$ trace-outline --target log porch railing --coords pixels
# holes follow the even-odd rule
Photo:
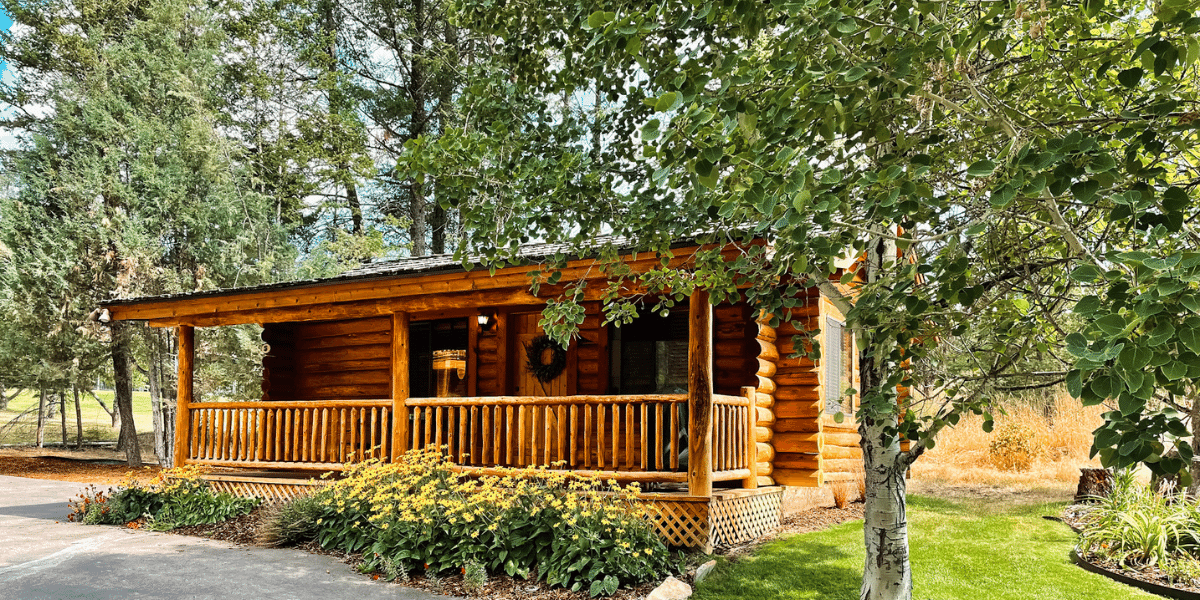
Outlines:
[[[443,447],[453,462],[467,470],[535,466],[609,476],[627,481],[686,482],[686,467],[687,395],[439,398],[408,398],[402,405],[411,416],[401,450]],[[335,470],[347,461],[392,457],[394,412],[392,400],[345,400],[337,401],[221,402],[191,403],[188,407],[187,463],[219,466]],[[747,397],[714,395],[712,460],[715,481],[747,478],[752,430],[747,418],[751,400]]]
[[[218,402],[191,403],[188,408],[189,433],[187,447],[187,463],[222,466],[329,470],[340,469],[343,463],[390,456],[392,404],[391,400],[346,400],[340,401]]]

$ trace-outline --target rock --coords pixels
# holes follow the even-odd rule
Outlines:
[[[694,578],[693,583],[698,584],[708,576],[716,566],[716,560],[710,560],[697,568]]]
[[[670,575],[666,580],[646,596],[646,600],[683,600],[690,597],[692,593],[692,588],[687,584]]]

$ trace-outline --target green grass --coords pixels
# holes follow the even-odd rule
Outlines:
[[[6,410],[0,410],[0,428],[5,429],[0,435],[0,444],[33,444],[36,437],[36,407],[38,400],[36,392],[27,390],[10,402]],[[111,426],[111,418],[89,394],[83,393],[81,397],[84,437],[88,441],[116,441],[119,431]],[[133,397],[134,421],[139,434],[152,431],[149,392],[134,391]],[[47,421],[45,429],[45,442],[59,444],[61,436],[60,417],[56,412],[54,418]],[[67,410],[68,440],[73,442],[76,428],[73,396],[68,395]],[[97,391],[97,395],[112,409],[113,391]],[[13,427],[6,427],[16,417],[31,407],[34,411],[25,416]]]
[[[1043,515],[1061,515],[1064,503],[1023,506],[968,505],[930,498],[909,496],[910,543],[914,573],[914,600],[1090,600],[1098,598],[1152,599],[1157,597],[1087,572],[1071,563],[1068,556],[1076,537],[1063,523],[1042,519]],[[841,600],[858,598],[864,556],[861,520],[818,532],[798,535],[768,543],[753,556],[734,563],[723,563],[713,575],[699,586],[693,600],[774,599]]]

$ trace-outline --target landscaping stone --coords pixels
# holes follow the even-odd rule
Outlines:
[[[710,560],[697,568],[693,583],[698,584],[708,576],[716,566],[716,560]]]
[[[646,600],[683,600],[692,596],[692,588],[687,584],[670,575],[666,580],[646,596]]]

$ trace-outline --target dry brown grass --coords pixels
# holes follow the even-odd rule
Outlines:
[[[1082,407],[1079,402],[1062,393],[1050,400],[1050,410],[1045,410],[1035,403],[1017,400],[1006,402],[1004,414],[996,414],[994,434],[985,433],[982,428],[982,417],[972,415],[963,418],[957,426],[943,431],[937,439],[937,446],[913,464],[913,478],[916,482],[943,486],[1000,487],[1022,490],[1040,489],[1073,490],[1082,467],[1098,467],[1098,461],[1088,459],[1087,455],[1092,441],[1092,431],[1103,423],[1101,415],[1106,409],[1102,406]],[[1013,444],[996,444],[998,433],[1014,431],[1028,432],[1031,443],[1025,446],[1032,456],[1016,460],[1001,453],[1003,448],[1011,448]],[[991,451],[995,444],[997,451]]]

